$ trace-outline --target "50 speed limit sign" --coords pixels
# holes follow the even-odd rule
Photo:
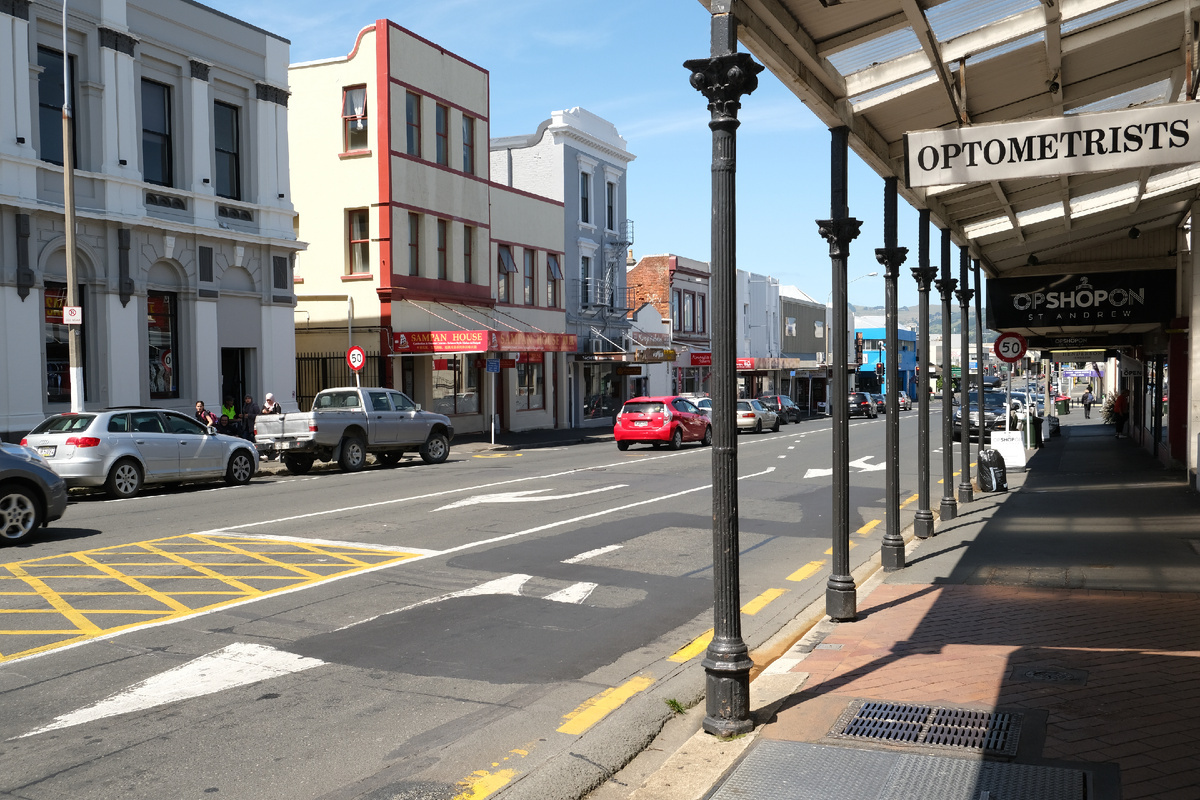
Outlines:
[[[1007,363],[1015,363],[1023,358],[1027,349],[1027,343],[1024,337],[1014,332],[1004,332],[994,342],[994,353],[1001,360]]]
[[[357,372],[361,370],[365,363],[365,351],[360,346],[353,346],[348,349],[346,356],[347,362],[351,369]]]

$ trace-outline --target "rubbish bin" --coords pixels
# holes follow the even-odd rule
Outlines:
[[[1069,400],[1056,400],[1055,405],[1058,415],[1061,415],[1069,413]]]
[[[1023,419],[1019,422],[1019,427],[1022,432],[1022,439],[1024,446],[1028,449],[1041,447],[1041,433],[1043,418],[1035,416],[1030,416]]]

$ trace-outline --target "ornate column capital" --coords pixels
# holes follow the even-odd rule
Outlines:
[[[765,68],[754,61],[750,54],[740,52],[703,59],[693,59],[684,62],[683,66],[692,72],[690,83],[710,101],[708,107],[713,116],[713,122],[736,120],[741,96],[750,94],[758,87],[758,74]]]
[[[888,279],[895,278],[899,275],[899,267],[905,262],[908,250],[908,248],[902,247],[886,247],[882,248],[877,248],[875,252],[877,261],[885,268],[884,277]]]
[[[919,291],[923,293],[928,293],[934,280],[937,276],[938,272],[937,268],[928,265],[912,267],[911,272],[913,277],[917,282]]]
[[[852,217],[846,217],[837,219],[817,220],[820,235],[828,241],[830,246],[830,256],[835,258],[848,256],[849,243],[859,235],[862,221]]]
[[[958,280],[954,278],[944,278],[936,281],[935,285],[941,296],[943,302],[948,302],[957,287]]]
[[[958,298],[960,306],[965,308],[969,303],[975,293],[974,289],[966,288],[965,283],[963,287],[955,291],[955,296]]]

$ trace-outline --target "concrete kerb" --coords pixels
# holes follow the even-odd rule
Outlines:
[[[809,649],[835,629],[837,624],[826,615],[824,597],[813,602],[751,654],[754,663],[768,662],[752,681],[750,703],[756,726],[751,733],[732,739],[721,739],[698,729],[705,714],[703,703],[689,711],[697,730],[681,747],[662,761],[661,765],[628,796],[628,800],[701,800],[731,770],[783,703],[800,689],[808,677],[807,673],[789,671],[803,658],[792,654]],[[860,598],[868,596],[885,578],[880,553],[876,553],[852,572]],[[913,524],[901,531],[907,557],[923,541],[916,538]],[[653,750],[662,751],[652,745],[653,751],[643,751],[626,770],[643,757],[654,757]],[[623,770],[609,780],[620,783]]]

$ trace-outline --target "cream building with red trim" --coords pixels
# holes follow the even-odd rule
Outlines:
[[[296,266],[296,354],[343,353],[351,344],[360,346],[381,365],[376,380],[406,392],[425,408],[451,415],[459,432],[485,431],[494,420],[499,430],[524,430],[566,426],[566,353],[575,351],[575,337],[566,334],[561,265],[564,248],[563,203],[492,182],[489,175],[489,73],[480,67],[385,19],[363,27],[347,56],[290,66],[293,201],[299,216],[298,231],[309,247]],[[488,361],[500,363],[499,372],[488,372]]]

